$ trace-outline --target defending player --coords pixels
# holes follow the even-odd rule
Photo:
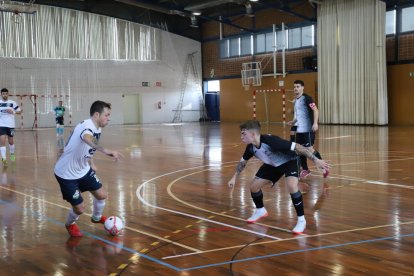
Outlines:
[[[318,129],[318,125],[319,111],[315,103],[312,98],[308,95],[304,93],[304,82],[301,80],[294,80],[294,92],[295,96],[294,107],[294,119],[287,124],[292,125],[297,125],[296,134],[296,142],[309,149],[317,158],[322,159],[320,153],[313,148],[314,143],[315,139],[315,134]],[[311,172],[308,167],[306,157],[300,156],[302,170],[300,174],[300,178],[304,178],[311,174]],[[323,177],[327,177],[330,171],[323,171]]]
[[[242,172],[250,158],[254,156],[259,159],[264,163],[257,172],[255,177],[250,184],[250,190],[253,201],[256,207],[256,209],[251,217],[246,222],[253,223],[268,215],[263,202],[262,186],[270,182],[274,184],[285,174],[285,182],[287,186],[295,209],[298,217],[296,225],[291,232],[298,234],[303,233],[306,227],[306,222],[304,214],[304,208],[302,195],[298,188],[298,175],[299,171],[297,154],[302,155],[312,160],[318,168],[329,171],[329,164],[313,155],[310,150],[298,144],[283,139],[277,136],[260,134],[260,123],[257,121],[248,121],[240,125],[241,135],[241,140],[247,145],[242,158],[237,166],[236,172],[227,185],[232,188],[236,182],[236,177]]]

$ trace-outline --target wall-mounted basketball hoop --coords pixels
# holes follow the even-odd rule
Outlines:
[[[243,63],[241,72],[242,78],[242,84],[245,90],[247,91],[249,90],[251,86],[261,86],[262,73],[261,66],[261,62],[249,62],[247,63]]]

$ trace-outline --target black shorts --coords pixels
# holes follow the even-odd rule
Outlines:
[[[285,163],[280,166],[276,167],[266,164],[264,164],[261,166],[256,174],[256,177],[263,179],[265,179],[271,181],[274,185],[284,174],[286,178],[287,177],[291,176],[298,177],[299,175],[299,166],[298,159],[294,159],[296,160],[292,160]]]
[[[292,132],[296,132],[297,130],[297,126],[293,125],[292,127],[291,125],[290,131]]]
[[[56,120],[56,124],[63,125],[64,125],[64,117],[56,117],[55,120]]]
[[[4,127],[0,127],[0,136],[5,135],[7,135],[9,137],[14,137],[15,128],[14,130],[14,128]]]
[[[99,179],[96,175],[94,170],[90,169],[90,171],[83,177],[79,179],[65,179],[61,178],[55,174],[55,176],[60,186],[63,198],[64,199],[74,206],[79,204],[83,202],[83,197],[82,199],[81,193],[87,191],[93,191],[97,190],[102,187]]]
[[[305,133],[296,133],[296,143],[297,143],[305,147],[310,147],[314,145],[315,136],[315,132],[307,132]]]

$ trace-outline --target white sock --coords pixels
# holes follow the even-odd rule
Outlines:
[[[105,200],[99,200],[95,198],[93,198],[93,217],[96,219],[100,219],[102,216],[103,210],[105,206],[106,203]]]
[[[75,213],[73,209],[70,209],[66,222],[66,225],[70,225],[74,223],[79,219],[79,215]]]
[[[305,218],[304,214],[303,216],[298,216],[298,222],[302,222],[306,221]]]
[[[15,145],[13,144],[14,145],[9,145],[10,154],[14,154],[15,150]]]
[[[1,148],[0,146],[0,151],[2,159],[6,159],[6,148],[7,147],[3,146]]]

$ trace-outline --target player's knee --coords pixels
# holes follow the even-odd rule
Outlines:
[[[81,215],[85,210],[85,208],[83,204],[78,204],[80,205],[73,206],[73,208],[74,212],[78,215]]]

